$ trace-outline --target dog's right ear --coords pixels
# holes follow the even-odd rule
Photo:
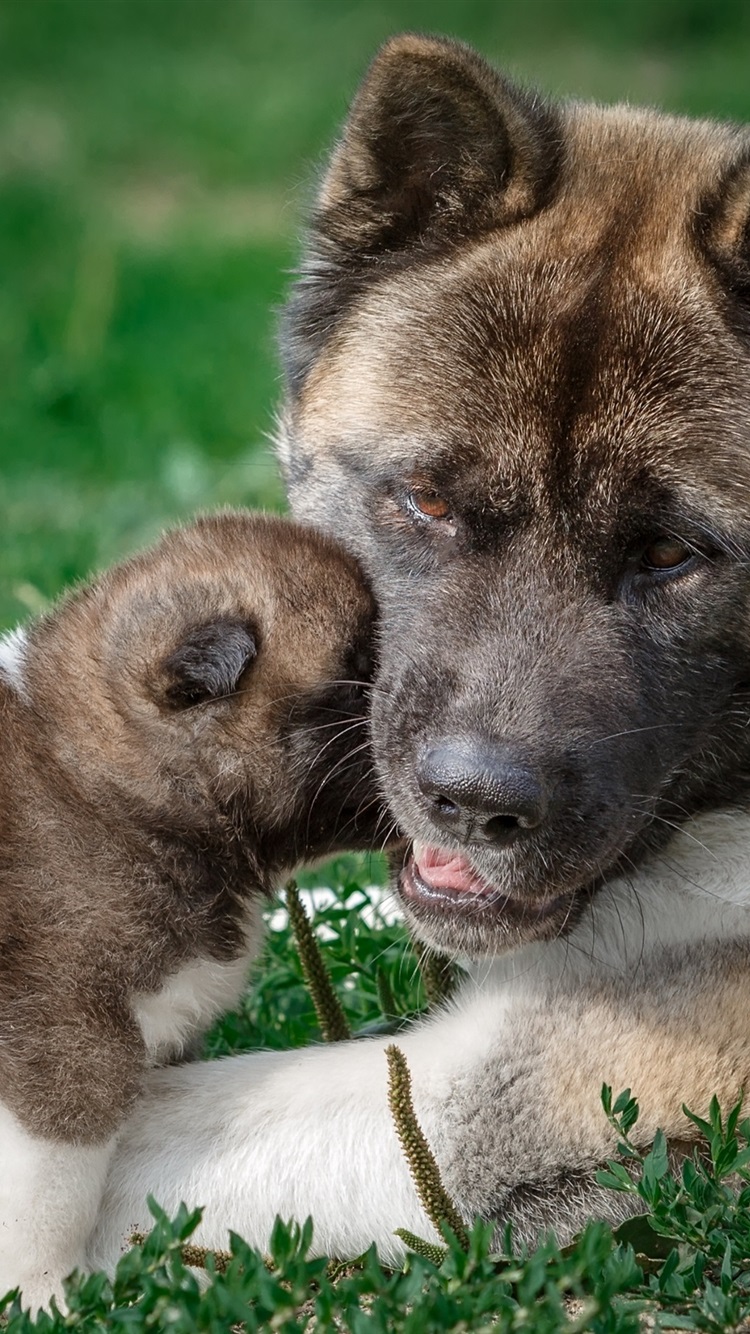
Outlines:
[[[704,202],[696,221],[697,235],[713,262],[717,264],[730,290],[743,303],[746,313],[750,305],[750,143],[746,140],[735,162]],[[747,329],[747,313],[743,323]]]
[[[163,662],[164,698],[172,707],[181,708],[230,695],[236,690],[241,677],[258,653],[258,640],[256,630],[245,621],[229,618],[221,618],[192,628]]]
[[[460,43],[405,33],[388,41],[376,56],[354,101],[340,141],[333,154],[312,220],[300,281],[287,311],[285,349],[292,388],[298,388],[334,321],[361,288],[404,260],[409,251],[421,259],[456,241],[532,214],[547,201],[559,173],[562,151],[560,119],[554,108],[506,80],[474,51]]]
[[[468,224],[476,231],[535,208],[552,160],[559,155],[559,126],[548,106],[509,82],[472,49],[454,41],[404,34],[388,41],[378,53],[355,99],[341,141],[333,154],[319,203],[331,235],[362,250],[396,249],[426,235],[452,233]]]

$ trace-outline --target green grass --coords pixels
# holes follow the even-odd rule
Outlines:
[[[66,584],[147,540],[166,522],[201,506],[228,501],[279,507],[282,497],[267,440],[279,394],[273,325],[312,183],[352,92],[379,41],[407,27],[446,32],[474,42],[518,75],[555,92],[654,101],[675,109],[750,118],[750,6],[743,0],[354,0],[5,0],[0,6],[0,272],[0,627],[34,611]]]
[[[268,1262],[235,1237],[227,1265],[205,1290],[182,1259],[182,1248],[198,1221],[184,1210],[172,1221],[157,1213],[155,1229],[145,1245],[126,1254],[112,1283],[101,1274],[68,1283],[69,1317],[41,1315],[36,1321],[10,1307],[7,1334],[60,1334],[71,1328],[88,1332],[128,1328],[131,1334],[169,1330],[176,1334],[227,1334],[231,1330],[329,1333],[338,1330],[361,1334],[435,1334],[439,1331],[508,1333],[526,1328],[537,1334],[571,1334],[586,1327],[598,1334],[637,1334],[639,1313],[645,1304],[636,1291],[630,1299],[625,1293],[641,1276],[631,1248],[618,1245],[607,1228],[592,1223],[571,1253],[562,1255],[552,1240],[531,1257],[509,1257],[498,1264],[492,1255],[489,1229],[480,1225],[472,1232],[468,1254],[453,1241],[440,1265],[415,1254],[403,1272],[384,1271],[373,1250],[358,1264],[332,1274],[324,1259],[309,1260],[306,1253],[313,1228],[276,1224]],[[585,1312],[586,1320],[570,1319],[570,1302]]]
[[[325,942],[325,962],[352,1032],[366,1032],[383,1020],[381,1004],[385,993],[395,998],[397,1015],[387,1017],[406,1020],[425,1008],[426,1002],[417,961],[412,952],[403,925],[386,920],[376,891],[374,904],[372,889],[383,891],[387,878],[384,858],[352,854],[331,861],[323,870],[298,876],[301,887],[324,885],[335,893],[335,900],[315,913],[315,928]],[[206,1055],[218,1056],[256,1048],[283,1049],[321,1041],[321,1033],[296,950],[291,946],[284,916],[276,914],[276,928],[269,931],[263,955],[254,969],[252,981],[240,1010],[221,1019],[206,1039]]]

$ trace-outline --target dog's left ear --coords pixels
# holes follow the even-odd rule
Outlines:
[[[253,627],[238,619],[224,618],[199,625],[192,629],[162,664],[166,682],[165,696],[168,703],[177,708],[186,707],[206,700],[224,697],[234,692],[243,673],[258,654],[258,637]]]

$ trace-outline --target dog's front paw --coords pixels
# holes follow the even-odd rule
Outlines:
[[[30,1271],[15,1278],[13,1286],[18,1289],[18,1300],[22,1310],[34,1317],[41,1311],[50,1312],[53,1299],[59,1312],[66,1315],[68,1308],[64,1295],[63,1282],[63,1275],[47,1271]],[[76,1268],[84,1268],[82,1264],[72,1266],[69,1272]]]

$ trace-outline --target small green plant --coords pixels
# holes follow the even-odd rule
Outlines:
[[[285,900],[294,941],[324,1040],[328,1042],[348,1040],[352,1034],[341,1004],[334,989],[319,945],[299,896],[297,885],[293,879],[287,882]]]
[[[420,971],[403,924],[384,916],[385,867],[380,861],[359,854],[337,858],[324,869],[298,876],[301,889],[323,886],[334,893],[316,907],[311,927],[324,948],[326,968],[351,1030],[356,1033],[396,1029],[424,1009],[426,1002]],[[253,971],[250,986],[238,1009],[220,1020],[208,1036],[204,1049],[208,1056],[221,1056],[257,1048],[284,1049],[302,1046],[323,1036],[285,913],[272,908],[263,953]]]
[[[461,1247],[467,1251],[469,1244],[468,1234],[458,1210],[444,1186],[436,1161],[417,1119],[412,1099],[411,1078],[407,1063],[402,1051],[392,1043],[386,1050],[388,1066],[388,1101],[395,1129],[401,1144],[419,1199],[428,1217],[438,1232],[451,1231]],[[398,1229],[397,1233],[411,1249],[434,1260],[438,1259],[441,1250],[433,1243],[426,1242],[403,1229]]]
[[[649,1151],[644,1153],[634,1144],[631,1131],[638,1121],[639,1107],[627,1089],[612,1102],[612,1090],[605,1085],[602,1091],[603,1108],[617,1134],[619,1159],[597,1175],[599,1183],[641,1202],[644,1209],[620,1227],[616,1235],[639,1246],[648,1275],[642,1292],[658,1305],[661,1326],[711,1331],[732,1330],[750,1317],[750,1119],[742,1119],[742,1100],[738,1101],[724,1119],[716,1097],[712,1100],[707,1121],[683,1106],[683,1112],[700,1136],[692,1155],[684,1157],[681,1164],[671,1164],[664,1133],[659,1130]]]
[[[531,1255],[513,1257],[498,1265],[492,1253],[493,1227],[478,1222],[469,1234],[467,1250],[450,1236],[439,1266],[423,1255],[412,1255],[402,1271],[384,1269],[373,1248],[355,1264],[330,1271],[326,1259],[309,1257],[313,1233],[311,1220],[302,1225],[276,1223],[266,1258],[233,1235],[226,1263],[219,1269],[208,1254],[206,1266],[211,1282],[206,1286],[184,1260],[201,1213],[183,1208],[171,1221],[152,1203],[156,1226],[145,1240],[122,1257],[114,1277],[75,1275],[64,1285],[68,1314],[53,1310],[33,1318],[10,1296],[0,1301],[0,1320],[4,1311],[8,1334],[62,1334],[67,1331],[127,1330],[128,1334],[228,1334],[228,1330],[296,1332],[340,1330],[360,1334],[435,1334],[439,1331],[501,1331],[533,1330],[535,1334],[571,1334],[587,1328],[598,1334],[637,1334],[636,1307],[617,1303],[639,1275],[630,1248],[620,1246],[602,1224],[591,1224],[568,1252],[562,1252],[552,1238]],[[578,1315],[571,1314],[570,1300],[577,1302]]]

